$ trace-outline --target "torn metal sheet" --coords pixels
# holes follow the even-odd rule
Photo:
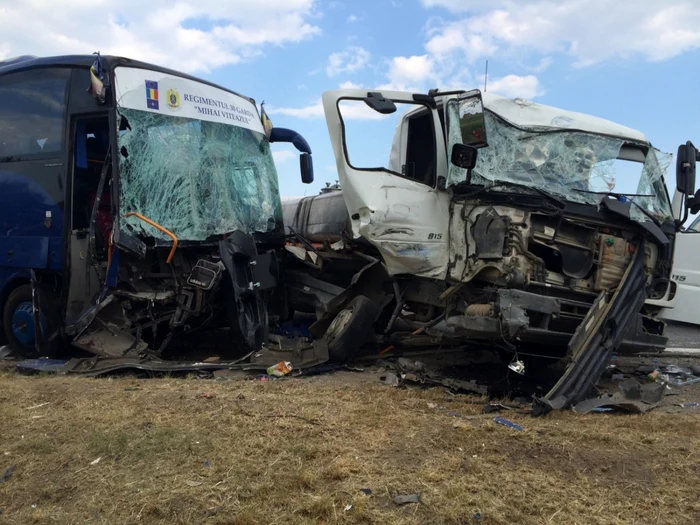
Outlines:
[[[295,369],[308,368],[328,361],[328,347],[324,339],[322,339],[311,342],[305,339],[301,338],[290,339],[275,335],[271,335],[269,344],[265,349],[252,355],[250,362],[251,366],[263,366],[266,368],[282,361],[290,361]]]
[[[321,341],[310,342],[301,340],[297,341],[279,338],[283,343],[275,350],[265,348],[258,352],[251,353],[238,360],[213,362],[179,361],[165,361],[151,358],[131,357],[99,357],[76,359],[72,359],[57,371],[62,374],[88,376],[92,377],[119,371],[130,370],[138,370],[156,373],[164,373],[226,370],[255,370],[264,371],[270,366],[284,360],[292,362],[295,369],[303,369],[315,366],[328,360],[327,346]]]
[[[402,372],[400,375],[402,381],[424,384],[437,384],[442,385],[452,390],[458,390],[483,394],[488,394],[488,387],[473,380],[464,380],[448,377],[435,370],[428,368],[421,361],[413,361],[401,358],[397,365],[398,369]]]
[[[614,294],[601,292],[569,343],[568,353],[570,362],[562,377],[546,395],[543,401],[547,402],[560,397],[566,398],[566,405],[574,404],[582,400],[587,393],[593,388],[601,376],[613,351],[619,344],[625,334],[624,328],[630,323],[640,310],[646,298],[646,280],[644,270],[644,249],[637,248],[633,262],[629,265],[621,282]]]
[[[613,407],[625,411],[633,413],[644,413],[656,407],[662,399],[665,391],[666,385],[661,383],[655,383],[642,385],[635,378],[631,378],[619,384],[619,392],[612,394],[605,394],[596,398],[586,400],[580,402],[573,407],[573,410],[578,413],[585,414],[602,407]]]

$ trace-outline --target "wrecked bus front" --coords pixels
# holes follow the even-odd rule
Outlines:
[[[486,343],[521,372],[520,360],[536,364],[527,368],[533,373],[544,364],[563,360],[569,368],[548,396],[566,404],[579,399],[596,382],[613,350],[664,347],[663,324],[656,320],[657,309],[644,300],[664,297],[668,283],[676,227],[663,177],[670,159],[653,148],[643,133],[605,120],[521,100],[512,100],[476,91],[422,94],[342,90],[324,93],[323,101],[347,214],[340,230],[333,231],[331,221],[320,220],[318,211],[339,196],[331,194],[285,205],[285,219],[310,242],[328,246],[311,257],[293,246],[287,249],[305,262],[297,289],[319,290],[308,299],[318,312],[317,333],[321,333],[355,295],[369,296],[379,309],[375,330],[387,347],[404,348],[412,345]],[[378,164],[376,155],[368,155],[381,140],[381,133],[387,134],[387,163]],[[385,272],[367,272],[370,256]],[[345,270],[330,277],[329,267]]]
[[[26,76],[51,79],[64,70],[63,97],[55,97],[57,139],[44,140],[46,124],[38,119],[29,119],[24,131],[44,149],[55,148],[57,182],[46,177],[31,182],[36,190],[52,195],[34,199],[31,205],[46,213],[46,229],[57,230],[49,253],[60,262],[53,266],[29,257],[19,250],[26,238],[13,235],[15,220],[0,209],[10,245],[16,247],[13,265],[20,273],[4,270],[2,288],[5,333],[13,347],[23,354],[50,354],[65,336],[82,349],[104,356],[149,354],[162,355],[179,335],[204,328],[228,327],[233,354],[260,348],[267,338],[269,309],[273,307],[278,275],[276,251],[281,245],[283,232],[277,174],[270,148],[270,142],[293,142],[302,152],[302,170],[306,182],[312,181],[310,150],[302,137],[290,130],[276,129],[259,113],[254,100],[187,75],[125,58],[93,56],[27,60],[0,70],[0,82],[27,88]],[[20,112],[39,116],[42,100],[26,98]],[[21,175],[32,156],[5,158]],[[14,179],[3,175],[0,184],[6,190]],[[58,202],[59,213],[53,211],[52,202]]]

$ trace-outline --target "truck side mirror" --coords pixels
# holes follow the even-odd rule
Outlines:
[[[461,142],[474,148],[488,147],[484,109],[481,93],[479,90],[473,90],[460,96],[458,99],[459,126],[461,131]]]
[[[368,92],[364,100],[365,104],[371,108],[379,113],[384,114],[390,114],[396,112],[397,108],[395,104],[392,100],[384,98],[382,94],[378,92]]]
[[[459,143],[454,143],[451,153],[451,163],[460,168],[470,170],[474,168],[476,164],[478,150],[474,147]]]
[[[301,177],[302,183],[307,184],[313,183],[314,179],[313,163],[312,159],[311,154],[307,153],[300,153],[300,165]]]
[[[698,154],[696,149],[690,141],[685,144],[679,146],[677,154],[676,165],[676,185],[679,192],[691,197],[695,193],[696,171],[696,163],[698,159]]]

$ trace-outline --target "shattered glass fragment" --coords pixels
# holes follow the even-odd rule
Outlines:
[[[180,241],[202,241],[237,230],[247,233],[273,231],[282,223],[281,206],[276,170],[268,141],[264,134],[241,127],[220,123],[172,116],[120,107],[120,111],[128,120],[131,130],[122,131],[119,137],[119,146],[129,152],[120,159],[121,182],[120,189],[120,225],[134,233],[160,239],[168,239],[165,235],[135,217],[125,217],[128,212],[137,212],[173,232]]]

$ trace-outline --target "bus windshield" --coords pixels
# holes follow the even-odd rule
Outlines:
[[[203,241],[237,230],[247,233],[273,231],[281,222],[281,208],[277,175],[269,144],[254,104],[245,98],[195,81],[143,69],[117,68],[115,72],[119,118],[120,186],[119,214],[120,228],[130,234],[167,239],[161,232],[134,217],[125,217],[129,212],[136,212],[168,229],[182,241]]]

